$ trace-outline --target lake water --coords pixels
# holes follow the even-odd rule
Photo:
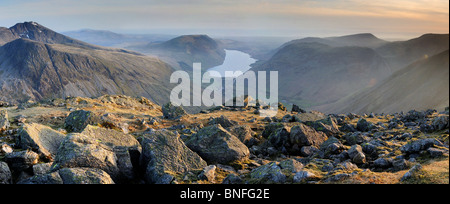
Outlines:
[[[245,72],[251,68],[250,65],[256,62],[257,60],[252,58],[249,54],[240,51],[234,50],[225,50],[226,52],[226,56],[223,64],[209,69],[206,71],[215,71],[219,72],[222,77],[225,77],[225,71],[240,71]],[[217,75],[211,74],[211,76],[218,77]],[[238,76],[240,75],[236,75],[234,76]]]

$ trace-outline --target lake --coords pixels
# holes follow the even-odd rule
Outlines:
[[[222,77],[225,77],[225,71],[240,71],[245,72],[251,68],[250,65],[256,62],[257,60],[252,58],[249,54],[240,51],[234,50],[225,50],[226,52],[226,56],[223,64],[209,69],[206,71],[215,71],[219,72]],[[213,74],[211,74],[211,76],[218,77],[220,77]],[[235,76],[240,76],[238,75],[232,75]]]

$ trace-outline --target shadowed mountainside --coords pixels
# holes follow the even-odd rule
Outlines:
[[[377,112],[392,113],[414,109],[420,110],[435,109],[442,110],[449,105],[449,51],[447,50],[437,55],[424,59],[418,61],[400,70],[385,80],[381,82],[377,86],[363,90],[358,93],[345,98],[333,104],[323,106],[317,109],[327,112],[340,113],[349,112],[362,113]]]
[[[34,22],[20,23],[9,29],[19,38],[0,47],[0,100],[15,103],[31,99],[38,100],[56,97],[75,96],[83,96],[92,97],[107,94],[122,94],[132,96],[142,96],[150,98],[160,104],[168,102],[171,85],[169,79],[172,69],[169,65],[158,59],[119,49],[105,48],[78,41],[57,33]]]

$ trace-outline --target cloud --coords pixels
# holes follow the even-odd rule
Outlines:
[[[440,32],[448,32],[449,0],[373,0],[369,1],[345,0],[202,0],[99,0],[95,1],[89,0],[1,0],[0,5],[0,25],[7,26],[19,21],[34,20],[57,30],[72,30],[84,28],[105,29],[141,30],[170,29],[195,29],[200,31],[217,30],[255,30],[268,33],[288,35],[295,35],[308,30],[326,32],[370,32],[374,31],[383,32],[407,32],[411,33]]]

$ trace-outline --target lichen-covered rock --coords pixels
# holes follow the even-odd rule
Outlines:
[[[56,155],[52,170],[53,171],[63,168],[74,168],[79,167],[96,168],[106,171],[116,182],[129,181],[134,179],[134,168],[133,163],[138,163],[141,148],[139,143],[133,136],[109,129],[92,126],[87,126],[82,133],[72,133],[67,136],[62,143]]]
[[[203,159],[209,163],[214,164],[218,163],[221,164],[227,164],[236,161],[247,160],[250,154],[249,150],[238,138],[227,131],[220,125],[215,125],[213,126],[209,126],[202,129],[197,133],[193,135],[186,141],[186,145],[191,149],[199,154]]]
[[[316,131],[320,131],[324,133],[328,136],[332,136],[340,132],[338,125],[337,127],[337,122],[335,118],[330,116],[327,117],[327,118],[320,120],[315,121],[311,121],[305,122],[308,126],[313,127]]]
[[[365,119],[361,118],[363,119],[358,120],[357,124],[356,129],[363,132],[366,132],[376,128],[376,127],[373,123],[369,122]]]
[[[51,160],[56,153],[61,143],[64,139],[67,136],[46,126],[35,123],[29,123],[23,125],[19,132],[19,136],[17,142],[22,149],[27,149],[29,148],[41,155],[41,158],[44,157]]]
[[[9,128],[10,124],[8,118],[8,112],[5,110],[0,110],[0,133],[4,132],[5,131]]]
[[[33,176],[29,178],[22,180],[21,180],[16,184],[64,184],[63,181],[60,176],[59,172],[51,172],[53,173],[42,174]]]
[[[361,146],[359,145],[353,145],[348,151],[349,156],[355,164],[362,164],[366,163],[366,159],[365,154],[364,154]]]
[[[11,172],[7,163],[3,162],[0,161],[0,184],[11,184],[12,180],[12,176]]]
[[[229,128],[233,126],[238,125],[238,122],[231,120],[226,117],[222,115],[219,117],[211,119],[208,123],[210,125],[220,124],[223,128]]]
[[[250,147],[257,144],[259,141],[259,139],[255,138],[254,135],[255,134],[249,125],[243,125],[241,126],[234,126],[227,129],[228,131],[234,135],[242,142],[248,147]]]
[[[431,147],[436,146],[442,147],[444,146],[441,142],[434,138],[428,138],[419,140],[411,142],[410,142],[402,146],[400,149],[402,152],[410,154],[413,153],[417,153],[421,151],[426,150]]]
[[[274,131],[285,126],[284,124],[280,123],[268,123],[270,124],[266,125],[262,133],[262,137],[264,138],[268,138]]]
[[[59,174],[64,184],[114,184],[114,182],[108,174],[104,171],[99,169],[89,168],[64,168],[60,170],[59,169]]]
[[[271,162],[271,163],[264,165],[252,170],[250,174],[251,178],[251,180],[252,178],[254,183],[265,184],[270,184],[274,183],[277,184],[281,184],[285,183],[286,179],[286,175],[283,174],[280,167],[274,162]]]
[[[198,155],[187,147],[179,137],[177,134],[167,130],[159,130],[143,136],[139,138],[142,145],[142,152],[140,162],[141,166],[145,169],[145,178],[148,183],[164,184],[171,183],[176,175],[179,174],[194,170],[200,170],[207,166],[207,163]]]
[[[294,184],[295,183],[298,183],[306,181],[309,179],[311,179],[317,177],[316,175],[308,171],[300,171],[296,173],[293,179]]]
[[[188,114],[187,113],[181,106],[175,106],[171,103],[170,102],[161,107],[163,108],[162,109],[164,118],[169,119],[176,119],[181,117]]]
[[[286,169],[291,172],[293,173],[301,171],[303,169],[304,165],[300,162],[296,160],[292,159],[288,159],[280,162],[279,165],[282,169]]]
[[[446,128],[448,131],[449,127],[449,117],[448,115],[446,116],[441,116],[437,117],[432,120],[432,125],[435,131],[445,130]]]
[[[82,132],[86,126],[91,125],[96,125],[101,124],[101,120],[99,116],[90,111],[79,110],[77,111],[71,112],[67,118],[66,119],[64,124],[64,128],[69,132]]]
[[[290,130],[290,134],[289,138],[291,145],[298,145],[299,147],[308,146],[321,147],[319,146],[329,138],[322,132],[318,132],[311,128],[303,124],[299,125],[294,127]]]

